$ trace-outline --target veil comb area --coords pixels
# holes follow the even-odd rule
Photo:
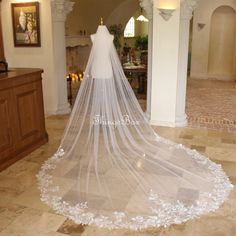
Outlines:
[[[136,230],[152,227],[168,226],[172,224],[179,224],[198,217],[209,212],[214,211],[226,200],[233,187],[220,165],[216,164],[197,152],[163,138],[154,132],[142,110],[124,73],[110,34],[100,34],[100,29],[108,31],[106,26],[99,26],[93,40],[93,44],[83,80],[70,117],[57,152],[48,160],[44,163],[40,171],[37,175],[41,192],[41,200],[49,205],[58,213],[64,215],[78,224],[83,224],[109,228],[124,228]]]
[[[101,19],[100,25],[104,25],[104,22],[102,16]]]

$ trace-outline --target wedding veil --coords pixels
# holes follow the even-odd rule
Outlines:
[[[41,192],[41,199],[52,207],[57,212],[71,219],[76,223],[94,225],[101,227],[139,229],[151,227],[167,226],[171,224],[178,224],[215,210],[225,201],[232,187],[222,168],[197,152],[163,138],[154,132],[143,112],[122,69],[118,56],[112,41],[112,37],[105,26],[99,26],[97,33],[93,37],[93,44],[82,84],[76,99],[73,110],[63,136],[58,150],[43,166],[38,175],[39,185]]]

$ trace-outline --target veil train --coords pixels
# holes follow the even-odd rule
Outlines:
[[[226,200],[232,188],[231,184],[221,167],[195,151],[165,139],[156,134],[150,125],[141,108],[124,73],[114,46],[112,37],[105,26],[99,26],[96,34],[92,36],[93,44],[82,84],[76,99],[73,110],[63,136],[59,149],[49,160],[45,162],[37,176],[39,181],[39,187],[41,191],[41,200],[48,204],[57,212],[71,219],[78,224],[96,225],[100,227],[115,228],[141,229],[151,227],[167,226],[171,224],[178,224],[215,210]]]

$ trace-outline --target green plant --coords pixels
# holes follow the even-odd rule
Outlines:
[[[111,25],[109,28],[110,33],[114,35],[114,42],[116,49],[119,49],[121,46],[120,39],[123,34],[122,25],[120,24],[116,25],[118,24],[113,24],[115,25]]]
[[[148,48],[148,36],[139,36],[136,38],[135,47],[139,50],[147,50]]]

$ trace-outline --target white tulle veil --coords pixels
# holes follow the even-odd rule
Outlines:
[[[43,165],[38,177],[42,200],[54,208],[57,212],[66,216],[79,224],[95,225],[101,227],[139,229],[181,223],[217,209],[227,197],[232,187],[222,168],[197,152],[171,142],[157,135],[149,124],[125,76],[110,35],[105,26],[101,26],[93,37],[93,44],[82,84],[75,102],[73,110],[66,128],[58,151]],[[95,73],[100,74],[97,79]]]

